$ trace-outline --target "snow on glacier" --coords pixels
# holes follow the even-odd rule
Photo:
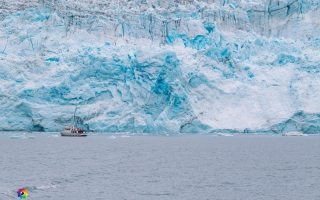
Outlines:
[[[300,131],[310,133],[318,133],[320,129],[320,83],[320,20],[319,1],[313,0],[257,0],[215,1],[211,0],[195,1],[169,0],[165,1],[155,0],[110,1],[100,0],[85,1],[81,0],[5,0],[0,3],[0,92],[0,114],[1,130],[24,130],[57,131],[72,123],[73,112],[78,104],[77,121],[87,129],[95,131],[121,132],[172,133],[206,133],[226,131],[235,132],[276,132]]]

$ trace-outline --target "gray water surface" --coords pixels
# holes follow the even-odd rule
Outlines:
[[[89,136],[85,138],[60,138],[48,137],[48,134],[36,134],[36,139],[9,139],[9,134],[0,134],[0,200],[18,199],[16,191],[24,186],[29,192],[29,200],[42,200],[57,199],[61,200],[130,199],[179,199],[183,200],[220,199],[264,199],[268,200],[275,199],[299,200],[304,199],[320,199],[320,157],[319,153],[320,145],[320,136],[298,137],[286,137],[266,135],[239,135],[232,137],[220,137],[209,135],[167,137],[163,136],[133,136],[126,138],[116,136],[115,140],[106,136]]]

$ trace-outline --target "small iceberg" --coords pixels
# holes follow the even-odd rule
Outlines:
[[[227,133],[221,133],[216,136],[229,136],[227,137],[231,136],[235,136],[234,135]]]
[[[35,136],[27,136],[28,139],[35,139]]]
[[[306,134],[304,134],[300,132],[288,132],[290,133],[285,133],[281,135],[283,136],[309,136]]]
[[[23,135],[12,135],[8,137],[11,139],[27,139],[27,136],[26,138],[25,133],[21,134]]]
[[[11,139],[19,139],[23,136],[15,135],[13,135],[8,137]]]
[[[60,136],[58,135],[52,135],[47,137],[55,137],[55,138]]]
[[[128,135],[123,135],[120,137],[125,138],[131,137]]]
[[[112,139],[116,139],[116,136],[113,136],[113,135],[108,138]]]

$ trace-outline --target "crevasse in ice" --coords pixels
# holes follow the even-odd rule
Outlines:
[[[187,0],[113,0],[2,0],[0,6],[0,130],[10,130],[57,131],[72,123],[73,114],[77,104],[77,122],[92,131],[165,133],[258,132],[276,132],[300,131],[308,133],[318,133],[320,129],[320,20],[319,0],[238,0],[234,1],[224,0]]]

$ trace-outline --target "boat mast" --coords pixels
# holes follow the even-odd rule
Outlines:
[[[74,114],[73,122],[73,126],[75,129],[75,116],[77,108],[77,106],[76,106]]]

